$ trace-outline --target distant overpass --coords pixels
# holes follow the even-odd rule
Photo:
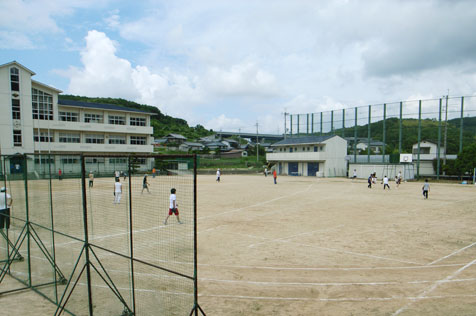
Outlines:
[[[280,134],[262,134],[258,133],[258,135],[255,133],[233,132],[215,131],[214,131],[217,136],[224,137],[224,138],[234,136],[238,136],[242,138],[249,138],[253,141],[255,141],[257,136],[260,141],[263,142],[263,140],[267,140],[272,142],[276,142],[281,140],[284,139],[284,135]]]

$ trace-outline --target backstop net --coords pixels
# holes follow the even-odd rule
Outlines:
[[[3,211],[4,221],[0,238],[0,262],[2,266],[0,277],[0,294],[13,292],[29,288],[35,291],[56,305],[55,315],[193,315],[204,314],[198,304],[197,286],[196,225],[196,157],[191,155],[151,156],[35,155],[1,156],[1,173],[4,198],[13,200],[9,213]],[[172,188],[175,192],[177,212],[169,214]],[[10,220],[8,228],[5,219]]]

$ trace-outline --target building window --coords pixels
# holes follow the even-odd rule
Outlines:
[[[146,126],[146,118],[136,117],[131,117],[130,120],[130,125],[133,126]]]
[[[80,135],[76,133],[60,133],[59,136],[59,142],[62,143],[80,143]]]
[[[105,160],[105,158],[101,157],[86,157],[85,159],[85,163],[90,164],[95,163],[99,163],[104,164]]]
[[[109,158],[109,163],[112,164],[126,164],[127,162],[127,158]]]
[[[314,146],[314,152],[318,152],[318,147],[316,146]]]
[[[61,156],[61,158],[60,159],[62,164],[75,164],[79,163],[79,158],[75,156]]]
[[[85,138],[85,142],[89,144],[104,144],[104,135],[98,134],[86,134]]]
[[[133,145],[146,145],[146,137],[144,136],[130,136],[130,144]]]
[[[125,136],[117,135],[110,135],[109,138],[109,144],[126,144],[126,138]]]
[[[34,141],[37,142],[53,142],[53,133],[49,133],[49,131],[40,131],[40,133],[38,133],[38,130],[34,130]]]
[[[109,124],[120,125],[125,125],[126,121],[124,116],[121,116],[109,115]]]
[[[19,72],[18,68],[12,67],[11,69],[10,67],[10,72],[11,90],[14,91],[19,91]]]
[[[79,120],[79,114],[74,112],[59,112],[59,120],[61,121],[78,122]]]
[[[133,163],[139,164],[141,165],[145,165],[146,163],[146,158],[134,158]]]
[[[53,120],[53,99],[52,95],[44,92],[40,90],[32,88],[32,105],[33,119],[48,120]]]
[[[85,113],[84,118],[84,122],[89,123],[103,123],[103,115],[99,114]]]
[[[18,99],[12,99],[12,119],[18,120],[21,119],[20,102],[20,100]]]
[[[35,164],[54,164],[54,159],[50,157],[51,158],[49,158],[45,156],[41,156],[41,159],[39,156],[35,156],[34,160],[35,162]]]
[[[22,134],[21,130],[13,130],[13,142],[15,147],[21,147],[22,145]]]

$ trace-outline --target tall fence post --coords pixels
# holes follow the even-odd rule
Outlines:
[[[437,180],[439,180],[440,176],[440,163],[441,139],[441,122],[442,116],[441,118],[442,112],[442,100],[440,97],[439,102],[439,111],[438,130],[438,134],[437,153],[437,171],[436,169],[437,175]]]
[[[418,121],[418,135],[417,160],[417,179],[419,179],[420,171],[420,151],[421,133],[421,100],[419,100],[419,104]]]
[[[198,307],[198,261],[197,248],[198,244],[197,237],[197,156],[195,153],[193,156],[194,165],[193,186],[193,207],[194,229],[193,227],[194,235],[194,301],[195,307]],[[198,308],[195,308],[195,315],[198,316]]]
[[[386,144],[386,105],[384,102],[383,107],[383,141],[382,158],[382,162],[385,163]]]
[[[323,112],[321,112],[320,115],[320,135],[324,134],[323,133]]]
[[[300,131],[300,114],[297,114],[297,134],[299,137]]]
[[[31,235],[30,230],[29,209],[29,205],[28,182],[28,171],[27,156],[25,153],[23,156],[23,164],[22,162],[23,168],[24,187],[25,193],[25,214],[26,224],[27,246],[27,251],[28,279],[28,287],[32,287],[32,283],[31,262]]]
[[[130,264],[131,270],[132,302],[132,309],[134,316],[136,313],[135,287],[134,262],[134,248],[133,229],[132,202],[132,177],[131,172],[132,174],[131,161],[131,155],[128,158],[128,168],[129,186],[128,184],[129,190],[129,216],[130,248]]]
[[[343,109],[342,112],[342,137],[345,138],[345,109]]]
[[[402,152],[402,117],[403,103],[401,100],[400,105],[399,122],[399,154],[403,153]]]
[[[463,134],[464,116],[464,97],[461,97],[461,109],[460,128],[460,132],[459,139],[460,137],[459,144],[459,153],[460,155],[463,149]]]
[[[356,149],[357,141],[357,135],[358,117],[358,109],[359,108],[355,107],[355,116],[354,133],[354,142],[353,146],[354,154],[354,163],[357,163],[357,153]]]
[[[314,134],[314,113],[312,113],[311,116],[311,134]]]
[[[306,130],[306,134],[309,134],[309,112],[307,115]]]
[[[334,121],[334,112],[332,109],[331,114],[331,135],[334,135],[334,123],[333,125]]]
[[[370,163],[370,153],[371,129],[371,105],[369,105],[368,108],[368,139],[367,156],[367,162]]]
[[[84,248],[85,252],[85,259],[87,283],[88,294],[89,314],[91,316],[93,316],[93,302],[92,298],[91,277],[89,252],[90,252],[88,225],[87,206],[87,198],[85,182],[86,177],[85,176],[86,171],[85,164],[85,159],[82,153],[80,157],[81,159],[81,181],[83,212],[84,237],[85,244]]]

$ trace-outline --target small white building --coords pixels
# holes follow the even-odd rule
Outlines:
[[[267,162],[276,163],[278,174],[310,176],[335,177],[346,176],[347,166],[347,162],[345,159],[347,152],[347,141],[341,137],[336,135],[332,136],[316,136],[290,137],[271,145],[273,152],[266,154]]]
[[[153,128],[150,123],[151,114],[140,110],[121,107],[116,105],[91,103],[61,99],[60,92],[62,91],[31,79],[36,73],[14,61],[0,66],[0,154],[5,155],[34,154],[56,154],[53,159],[35,156],[34,161],[28,163],[29,169],[34,167],[38,172],[47,167],[46,161],[52,162],[55,171],[61,168],[63,173],[78,172],[79,168],[78,153],[103,155],[108,154],[126,155],[133,153],[138,155],[153,153]],[[109,170],[115,167],[119,170],[126,170],[127,165],[124,158],[90,158],[86,160],[88,170]],[[152,162],[152,158],[138,159],[139,169],[150,169]],[[10,165],[20,165],[11,158]],[[22,172],[17,168],[13,169],[7,166],[13,172]]]
[[[436,171],[433,166],[433,160],[437,159],[438,155],[438,144],[433,142],[426,140],[420,142],[420,156],[419,154],[420,164],[419,171],[420,175],[436,175]],[[418,143],[414,143],[412,147],[412,156],[413,162],[416,166],[418,158]],[[445,154],[445,147],[440,145],[440,159],[443,159]],[[457,155],[446,155],[446,159],[452,160],[457,159]]]

